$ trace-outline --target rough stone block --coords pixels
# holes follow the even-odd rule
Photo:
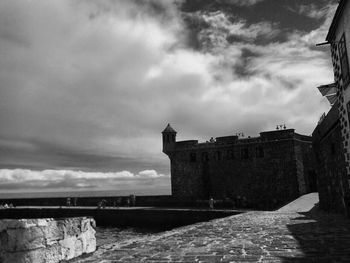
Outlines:
[[[10,252],[4,253],[2,257],[0,262],[5,263],[48,263],[50,262],[45,260],[45,249],[36,249],[38,250],[24,251],[16,252],[12,253]],[[52,263],[54,262],[53,260]]]
[[[54,221],[49,221],[47,226],[45,229],[45,234],[47,245],[50,245],[55,243],[59,240],[65,239],[64,238],[64,224],[60,223],[62,222]]]
[[[74,258],[75,252],[74,253],[76,237],[69,237],[59,241],[59,245],[61,246],[63,258],[64,260],[68,260]]]
[[[7,232],[8,237],[7,238],[7,246],[5,246],[7,251],[20,251],[31,250],[40,248],[44,248],[46,246],[44,232],[42,228],[36,226],[36,227],[13,229],[8,229]]]
[[[63,260],[69,260],[86,253],[90,253],[96,250],[96,242],[94,226],[95,222],[93,219],[82,217],[78,218],[72,218],[55,220],[53,219],[32,219],[10,220],[0,220],[0,263],[57,263]]]
[[[68,218],[64,220],[65,232],[65,236],[76,236],[80,234],[81,234],[81,218]]]

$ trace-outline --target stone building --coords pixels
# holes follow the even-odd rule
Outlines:
[[[327,210],[346,214],[350,206],[350,143],[350,90],[349,86],[350,82],[349,57],[347,49],[350,45],[350,4],[348,0],[341,0],[336,11],[326,38],[326,42],[321,44],[330,44],[334,76],[334,83],[318,87],[322,95],[326,96],[333,107],[326,116],[321,119],[313,134],[313,142],[318,165],[317,169],[320,201],[321,207]]]
[[[347,213],[347,207],[346,200],[349,193],[349,188],[347,187],[346,164],[343,146],[342,132],[337,102],[317,126],[312,134],[313,140],[313,147],[315,154],[317,176],[320,205],[322,209],[327,211],[345,214]]]
[[[249,138],[241,138],[234,136],[218,137],[207,142],[199,144],[197,140],[182,141],[176,142],[176,132],[169,124],[162,133],[163,139],[163,152],[169,156],[171,163],[171,181],[173,197],[179,200],[207,200],[211,197],[217,200],[232,200],[238,206],[242,206],[266,209],[276,208],[310,191],[316,190],[313,154],[311,137],[298,134],[292,129],[285,129],[265,132],[261,132],[259,137]]]
[[[349,164],[350,158],[350,136],[349,138],[350,130],[350,91],[349,86],[350,82],[349,55],[346,48],[350,46],[350,4],[348,0],[342,0],[339,4],[327,35],[326,40],[331,45],[331,49],[335,86],[337,93],[337,98],[341,129],[343,140],[345,158],[347,162],[346,168],[350,187],[350,168]]]

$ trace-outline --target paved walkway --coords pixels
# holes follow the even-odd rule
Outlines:
[[[314,193],[312,193],[304,195],[300,197],[292,202],[277,210],[277,212],[307,212],[314,208],[318,203],[319,201],[318,193],[316,192]]]
[[[350,221],[338,216],[317,212],[305,213],[295,211],[287,212],[277,211],[273,212],[250,212],[230,217],[192,225],[157,234],[144,238],[139,238],[121,243],[112,244],[103,246],[91,256],[77,260],[72,262],[102,263],[123,262],[152,262],[156,263],[165,262],[294,262],[350,262]]]

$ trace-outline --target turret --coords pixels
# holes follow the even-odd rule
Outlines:
[[[163,152],[166,153],[174,148],[176,141],[176,136],[177,132],[168,124],[165,129],[164,129],[162,133],[163,147]]]

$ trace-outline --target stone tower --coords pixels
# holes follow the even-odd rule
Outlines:
[[[162,134],[163,148],[163,152],[167,154],[168,154],[169,150],[171,150],[174,148],[176,141],[176,136],[177,132],[168,124],[164,130],[163,130]]]

